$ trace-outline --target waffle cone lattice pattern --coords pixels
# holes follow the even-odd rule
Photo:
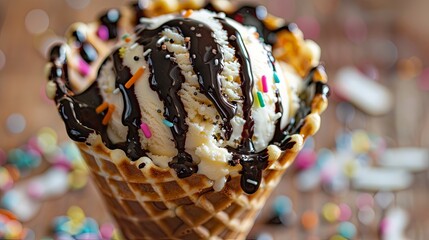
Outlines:
[[[110,212],[116,220],[126,239],[244,239],[250,230],[258,213],[261,209],[272,190],[278,183],[284,171],[296,154],[292,152],[286,152],[282,158],[272,164],[269,168],[265,170],[261,186],[257,192],[251,195],[244,194],[240,186],[240,176],[232,177],[222,191],[215,192],[212,187],[213,182],[201,174],[195,174],[190,177],[182,179],[177,178],[173,170],[160,168],[150,163],[142,169],[138,169],[135,164],[125,157],[114,160],[110,159],[110,151],[103,146],[95,147],[77,143],[92,173],[93,178],[101,193]]]

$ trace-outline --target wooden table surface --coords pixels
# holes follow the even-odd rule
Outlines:
[[[427,67],[429,52],[427,25],[429,21],[427,15],[423,10],[429,7],[425,0],[413,0],[413,4],[405,5],[399,1],[359,1],[346,5],[336,0],[294,1],[268,0],[264,2],[276,14],[291,19],[302,19],[309,16],[316,16],[320,23],[320,32],[317,40],[323,48],[322,58],[328,70],[329,75],[334,76],[337,69],[344,65],[369,63],[376,67],[383,84],[390,88],[395,95],[397,102],[393,111],[383,117],[370,117],[359,111],[350,128],[363,128],[370,132],[385,136],[391,146],[412,146],[429,147],[429,114],[427,110],[428,99],[427,92],[423,92],[415,86],[415,77],[407,81],[400,81],[397,70],[393,70],[398,60],[418,56],[421,68]],[[93,20],[100,10],[120,5],[122,1],[112,0],[93,0],[82,10],[71,9],[64,0],[40,0],[36,1],[16,0],[0,0],[0,49],[6,57],[5,67],[0,70],[0,148],[7,150],[21,146],[42,127],[49,126],[57,131],[61,140],[67,139],[63,124],[58,115],[53,104],[46,101],[41,95],[46,81],[43,73],[45,62],[40,43],[45,35],[30,34],[25,27],[26,14],[31,10],[40,8],[49,15],[49,30],[59,35],[63,34],[69,25],[77,20],[85,22]],[[299,192],[295,187],[293,169],[283,179],[280,185],[269,200],[250,235],[255,236],[262,231],[270,232],[277,239],[307,239],[311,236],[318,236],[323,240],[335,233],[335,225],[323,223],[317,231],[310,233],[303,231],[299,224],[289,229],[264,224],[269,217],[273,198],[280,194],[288,195],[292,200],[298,215],[307,209],[319,210],[325,201],[339,201],[352,203],[358,193],[350,190],[346,195],[330,196],[319,189],[305,193]],[[35,231],[38,239],[50,233],[50,221],[55,217],[64,214],[69,206],[77,205],[83,208],[86,214],[102,223],[111,220],[92,182],[84,189],[71,192],[61,197],[44,202],[41,210],[34,219],[24,224]],[[395,63],[387,66],[385,60],[370,58],[365,41],[363,44],[347,43],[340,29],[340,20],[344,13],[355,14],[359,11],[365,13],[365,21],[371,23],[367,30],[369,38],[375,35],[382,38],[395,39],[397,46]],[[396,195],[413,194],[413,203],[408,206],[411,213],[413,225],[408,233],[411,239],[429,239],[429,224],[427,214],[420,212],[422,208],[428,207],[428,173],[424,172],[417,175],[413,188]],[[335,136],[343,127],[336,118],[336,101],[332,100],[330,106],[322,118],[322,128],[315,138],[317,148],[334,146]],[[26,120],[25,130],[18,134],[11,133],[6,126],[7,117],[15,113],[22,114]],[[355,217],[353,220],[360,228],[358,239],[377,239],[376,226],[368,227],[360,227]],[[407,127],[400,127],[397,119],[404,115],[409,116]],[[412,99],[404,103],[403,97]],[[412,108],[406,105],[410,102],[414,104]],[[402,89],[407,89],[405,96]]]

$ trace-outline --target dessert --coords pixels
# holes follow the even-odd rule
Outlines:
[[[293,24],[286,24],[267,13],[264,7],[237,7],[226,1],[216,1],[203,7],[197,1],[173,1],[166,5],[164,1],[146,1],[107,11],[97,22],[88,24],[78,23],[70,28],[67,43],[54,46],[51,51],[48,75],[47,93],[56,103],[69,135],[78,145],[109,208],[127,239],[146,238],[245,238],[267,197],[302,146],[304,139],[319,130],[320,114],[326,108],[328,91],[324,69],[319,64],[320,49],[313,41],[304,40],[300,30]]]

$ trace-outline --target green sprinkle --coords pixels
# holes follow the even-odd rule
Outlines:
[[[275,81],[275,83],[280,83],[280,79],[277,73],[278,72],[274,72],[273,76]]]
[[[175,125],[173,123],[165,119],[164,118],[163,123],[168,127],[172,127]]]
[[[259,91],[257,93],[257,98],[258,96],[259,103],[262,108],[265,107],[265,104],[262,93]]]
[[[124,40],[130,36],[128,34],[124,34],[122,37],[122,40]]]

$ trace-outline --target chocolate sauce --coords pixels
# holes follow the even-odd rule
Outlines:
[[[185,121],[187,114],[183,104],[178,94],[182,84],[185,80],[178,65],[172,61],[169,57],[171,53],[161,47],[163,43],[160,39],[160,34],[166,26],[161,26],[159,29],[142,31],[138,34],[137,42],[142,45],[145,50],[149,49],[153,50],[145,57],[150,69],[150,74],[149,81],[151,89],[157,92],[159,98],[164,104],[164,118],[175,125],[170,128],[172,133],[178,153],[168,165],[176,170],[177,175],[181,178],[187,177],[198,171],[197,165],[193,161],[191,155],[185,151],[186,135],[188,131],[188,127]],[[167,25],[179,25],[174,23],[166,23]]]
[[[134,89],[134,85],[128,89],[124,86],[132,76],[130,69],[124,65],[119,53],[119,49],[117,49],[110,57],[113,64],[113,68],[116,78],[115,84],[119,89],[122,94],[123,98],[124,105],[124,109],[122,117],[122,123],[128,127],[128,131],[126,140],[126,144],[120,144],[119,146],[132,160],[136,160],[141,157],[146,155],[144,151],[141,146],[139,132],[140,132],[141,118],[141,114],[138,100]]]
[[[234,39],[229,38],[229,44],[234,48],[236,52],[236,56],[241,67],[239,75],[241,80],[241,88],[243,96],[243,117],[246,122],[243,128],[242,137],[242,141],[248,141],[248,143],[242,143],[242,145],[246,145],[247,150],[251,152],[254,151],[253,144],[251,140],[253,136],[254,128],[254,123],[253,119],[251,115],[251,108],[253,104],[253,99],[252,90],[254,86],[253,72],[251,65],[250,58],[242,37],[238,30],[236,29],[225,20],[223,19],[218,19],[223,26],[229,36],[235,35]]]
[[[164,118],[173,124],[171,130],[178,153],[169,164],[181,179],[197,172],[198,166],[192,159],[191,155],[185,151],[186,136],[188,131],[186,120],[187,114],[178,93],[185,80],[178,65],[170,57],[173,53],[168,52],[159,41],[163,30],[170,29],[190,39],[186,44],[194,70],[198,78],[199,91],[207,97],[216,108],[223,121],[224,134],[226,139],[230,138],[232,131],[230,121],[236,114],[237,108],[236,103],[231,103],[223,96],[220,77],[223,67],[223,54],[219,45],[214,38],[214,32],[204,23],[188,18],[177,18],[163,24],[159,27],[151,30],[140,28],[137,32],[137,43],[143,46],[144,51],[152,50],[144,57],[150,67],[145,71],[150,71],[149,83],[152,90],[157,92],[159,98],[164,104]],[[94,110],[103,103],[97,80],[83,93],[74,94],[68,81],[66,53],[60,45],[52,48],[50,60],[53,64],[49,79],[58,85],[55,99],[69,135],[74,141],[85,142],[91,133],[98,133],[107,147],[112,149],[121,148],[133,161],[147,154],[141,145],[140,127],[142,115],[134,87],[126,88],[125,84],[132,76],[130,69],[124,65],[117,48],[102,65],[109,61],[113,62],[113,70],[116,77],[115,85],[123,97],[124,107],[122,118],[123,125],[128,127],[126,141],[122,143],[112,144],[107,135],[107,127],[101,123],[108,110],[98,114]],[[252,142],[254,123],[251,112],[253,101],[252,89],[255,85],[249,55],[240,33],[224,19],[217,19],[230,36],[234,34],[235,38],[229,38],[229,44],[236,50],[236,57],[241,66],[240,73],[243,107],[243,118],[245,122],[239,147],[235,149],[228,147],[233,156],[230,165],[242,164],[241,187],[248,194],[256,192],[262,180],[262,172],[268,165],[268,149],[256,153]],[[324,83],[313,81],[314,68],[305,79],[309,86],[300,97],[300,108],[285,128],[281,130],[281,118],[276,123],[276,130],[271,142],[284,150],[292,148],[295,143],[291,141],[291,135],[299,132],[305,118],[310,113],[312,97],[316,94],[329,95],[329,89]],[[267,15],[266,9],[247,6],[227,15],[243,24],[255,26],[265,43],[272,45],[276,42],[276,33],[283,31],[293,31],[296,25],[289,24],[274,30],[266,28],[264,21]],[[120,13],[111,10],[99,19],[109,29],[109,39],[117,38]],[[73,36],[81,45],[81,55],[88,63],[92,62],[98,57],[85,47],[88,43],[84,35],[76,31]],[[144,8],[137,3],[132,6],[135,11],[135,22],[138,23],[140,18],[144,16]],[[284,114],[279,90],[276,90],[276,113]],[[269,64],[274,72],[276,71],[272,54],[267,50]],[[209,4],[208,8],[215,10],[214,6]],[[144,168],[143,163],[139,167]]]
[[[242,136],[242,140],[238,149],[232,150],[234,160],[231,162],[238,162],[242,165],[241,186],[244,191],[249,194],[256,192],[261,182],[263,169],[265,169],[267,165],[268,154],[266,150],[256,153],[254,148],[252,139],[254,132],[254,122],[251,113],[251,108],[253,104],[253,98],[252,91],[254,84],[253,72],[251,66],[250,58],[242,37],[238,31],[224,19],[218,19],[221,23],[229,36],[235,35],[234,39],[229,38],[229,44],[235,49],[237,58],[241,67],[239,75],[241,80],[241,88],[243,96],[243,119],[246,121],[243,127]]]
[[[98,106],[102,101],[98,88],[95,84],[91,85],[85,92],[88,94],[74,95],[70,87],[70,83],[68,81],[68,73],[67,60],[64,46],[60,45],[56,45],[51,49],[50,56],[50,60],[53,65],[50,71],[49,80],[55,82],[57,86],[55,100],[58,106],[58,110],[65,124],[67,132],[71,139],[80,142],[86,141],[90,134],[103,131],[103,126],[101,125],[102,117],[99,115],[95,114],[95,106]]]

